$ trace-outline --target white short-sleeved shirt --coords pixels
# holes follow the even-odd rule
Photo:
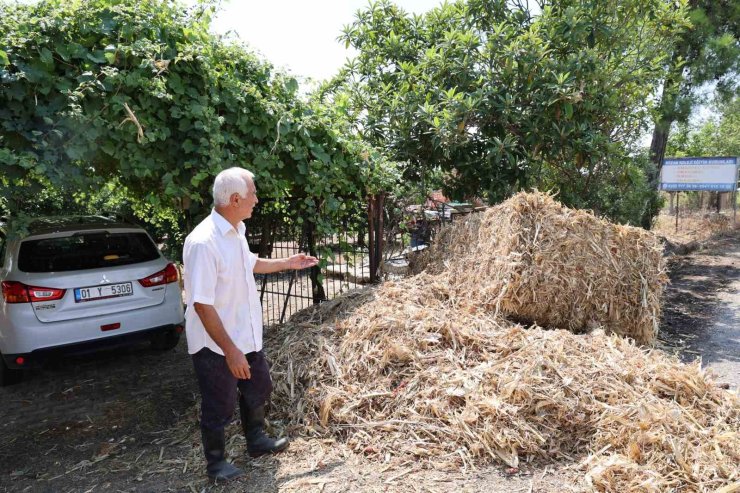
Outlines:
[[[185,316],[188,351],[191,355],[206,347],[223,356],[223,350],[210,338],[193,306],[196,302],[214,306],[223,324],[225,330],[235,345],[245,354],[262,349],[262,310],[255,282],[253,270],[258,257],[250,251],[245,236],[245,226],[241,221],[237,230],[220,214],[213,210],[186,238],[183,251],[184,279],[187,308]]]

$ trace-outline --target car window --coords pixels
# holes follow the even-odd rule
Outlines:
[[[89,233],[79,232],[71,236],[40,239],[29,239],[21,243],[18,265],[19,270],[26,272],[52,272],[82,270],[124,265],[154,260],[160,257],[159,251],[146,233],[109,233],[93,232]]]

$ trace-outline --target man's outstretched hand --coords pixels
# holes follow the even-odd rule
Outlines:
[[[288,257],[287,264],[289,269],[299,270],[312,267],[317,265],[320,261],[315,257],[311,256],[301,253]]]

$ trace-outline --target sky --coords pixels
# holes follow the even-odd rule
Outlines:
[[[345,49],[344,44],[337,41],[344,26],[352,23],[356,11],[369,6],[369,0],[225,0],[213,23],[214,31],[221,34],[231,32],[278,68],[283,68],[294,76],[323,80],[333,76],[349,57],[353,56],[353,51]],[[441,4],[443,0],[396,0],[393,2],[407,12],[421,14]]]

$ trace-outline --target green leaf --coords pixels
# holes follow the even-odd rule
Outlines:
[[[10,64],[10,62],[8,57],[5,51],[0,50],[0,66],[6,66]]]
[[[291,77],[286,82],[285,86],[287,91],[291,93],[293,93],[297,91],[299,86],[298,87],[298,83],[296,79]]]
[[[318,146],[312,146],[311,151],[314,156],[318,159],[325,164],[330,164],[331,158],[327,152],[322,148]]]
[[[115,154],[116,148],[112,141],[107,141],[107,142],[102,143],[101,148],[106,154],[110,156],[114,156]]]
[[[176,74],[171,74],[168,78],[167,83],[169,87],[174,93],[179,95],[184,94],[185,90],[182,84],[182,79]]]
[[[65,152],[68,157],[72,160],[78,160],[82,159],[85,154],[85,149],[78,145],[69,145],[65,147]]]
[[[187,153],[189,153],[197,149],[197,148],[190,139],[186,139],[183,143],[182,146],[182,150]]]
[[[204,109],[203,105],[196,103],[194,103],[190,105],[191,113],[196,116],[200,116],[204,114]]]
[[[571,119],[573,115],[573,106],[571,103],[567,103],[564,105],[565,115],[567,119]]]
[[[41,49],[40,56],[42,62],[47,65],[52,65],[52,67],[54,63],[53,59],[53,55],[51,51],[45,47]]]
[[[105,53],[100,50],[96,50],[92,53],[88,53],[86,57],[87,59],[97,63],[99,64],[103,64],[107,62],[107,60],[104,54]]]
[[[70,59],[70,55],[68,47],[66,44],[60,44],[55,47],[55,50],[60,57],[65,61],[69,61]]]
[[[89,71],[85,71],[76,78],[77,81],[82,82],[87,82],[91,81],[95,79],[93,72]]]

